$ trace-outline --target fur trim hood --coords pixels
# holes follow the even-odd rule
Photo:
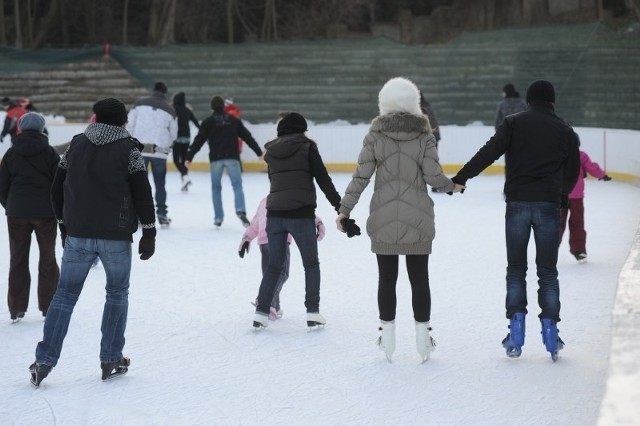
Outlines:
[[[421,113],[419,116],[407,113],[391,113],[393,114],[382,115],[375,118],[372,122],[370,127],[370,131],[386,133],[426,133],[431,134],[432,132],[427,117]]]
[[[396,77],[387,81],[380,91],[378,97],[379,114],[384,115],[392,113],[406,113],[418,116],[422,116],[422,112],[420,108],[420,92],[416,85],[408,79],[400,77]]]

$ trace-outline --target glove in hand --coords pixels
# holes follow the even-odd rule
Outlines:
[[[326,233],[326,229],[325,226],[321,220],[319,221],[318,221],[316,225],[317,233],[317,241],[322,241],[324,238]]]
[[[361,231],[358,225],[357,226],[354,219],[346,218],[342,218],[341,223],[342,227],[347,234],[348,237],[351,238],[355,236],[361,235]]]
[[[609,176],[605,174],[602,178],[601,178],[598,180],[604,181],[608,181],[612,180],[610,176],[609,178]]]
[[[151,228],[144,228],[143,231],[142,237],[139,242],[139,248],[138,252],[141,260],[147,260],[152,257],[155,252],[155,240],[156,232],[155,227]]]
[[[240,258],[244,258],[244,255],[249,252],[250,248],[250,242],[246,240],[243,239],[239,247],[238,252]]]

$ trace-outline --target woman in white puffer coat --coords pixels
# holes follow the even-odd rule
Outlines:
[[[357,167],[342,199],[337,223],[338,229],[344,232],[341,220],[348,217],[375,173],[374,191],[370,204],[370,211],[366,226],[371,242],[371,251],[376,254],[379,272],[378,293],[378,304],[381,323],[381,335],[378,342],[390,362],[395,347],[396,284],[398,273],[399,255],[405,255],[407,269],[412,290],[412,303],[416,328],[416,347],[424,362],[435,348],[435,342],[430,335],[431,300],[428,273],[428,260],[435,234],[433,199],[429,198],[428,184],[440,192],[458,192],[465,187],[453,183],[443,172],[438,157],[434,136],[427,117],[420,110],[420,92],[414,83],[404,78],[398,77],[390,80],[383,86],[379,94],[379,116],[374,119],[364,140]]]

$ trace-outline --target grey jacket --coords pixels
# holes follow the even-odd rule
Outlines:
[[[427,184],[436,188],[441,192],[453,191],[454,183],[444,175],[438,157],[435,141],[426,117],[402,113],[393,113],[375,117],[365,138],[358,160],[358,166],[341,202],[340,213],[349,216],[375,171],[374,191],[370,204],[370,212],[366,225],[367,233],[371,240],[371,251],[377,254],[388,255],[419,255],[430,254],[435,231],[433,202],[429,195]]]

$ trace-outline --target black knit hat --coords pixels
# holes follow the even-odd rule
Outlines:
[[[539,101],[553,103],[555,103],[555,90],[553,86],[549,81],[543,80],[536,80],[530,84],[527,90],[526,98],[526,102],[529,103]]]
[[[503,92],[504,92],[506,97],[519,97],[518,91],[517,93],[514,86],[512,83],[507,83],[503,88]]]
[[[214,96],[211,100],[210,105],[212,110],[215,111],[220,112],[224,111],[225,104],[224,99],[220,96]]]
[[[114,98],[107,98],[94,103],[93,110],[96,116],[96,122],[117,126],[123,126],[127,121],[127,112],[124,103]]]
[[[153,88],[153,90],[165,94],[167,93],[167,87],[164,82],[160,81],[158,82],[156,82]]]
[[[278,136],[282,136],[287,134],[304,133],[307,129],[307,123],[305,119],[301,114],[294,112],[287,113],[278,123],[277,130]]]

